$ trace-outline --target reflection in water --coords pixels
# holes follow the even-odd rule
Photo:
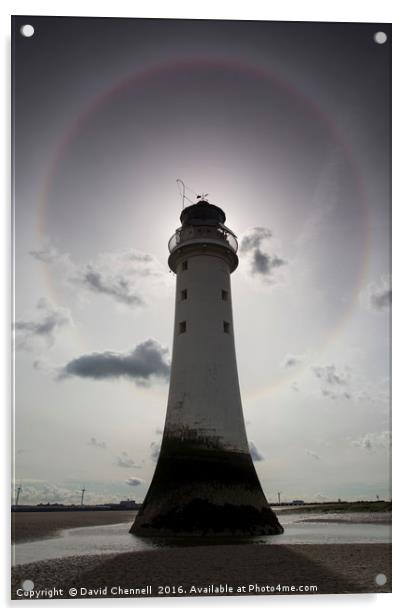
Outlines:
[[[379,518],[375,524],[370,522],[358,514],[345,516],[334,514],[327,514],[325,520],[315,514],[291,514],[280,517],[280,521],[286,530],[283,535],[264,536],[249,538],[171,538],[141,538],[129,533],[129,523],[64,530],[58,537],[13,545],[13,564],[18,565],[48,559],[93,554],[105,554],[132,551],[143,551],[169,547],[183,547],[205,545],[224,545],[253,543],[268,544],[316,544],[339,543],[391,543],[391,527],[388,518]]]

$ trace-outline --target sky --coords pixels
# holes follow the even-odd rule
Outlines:
[[[23,486],[19,503],[80,502],[82,486],[86,487],[85,502],[110,502],[128,498],[142,500],[149,486],[159,450],[165,417],[172,341],[175,279],[167,264],[167,242],[177,228],[182,205],[176,179],[184,180],[190,200],[203,193],[226,212],[226,223],[239,237],[239,267],[232,275],[232,295],[237,359],[247,433],[256,469],[267,498],[318,500],[390,498],[390,75],[391,29],[389,24],[354,24],[77,18],[17,17],[13,23],[15,370],[15,484]],[[32,23],[35,35],[23,38],[19,27]],[[373,36],[378,30],[387,33],[388,41],[378,45]]]

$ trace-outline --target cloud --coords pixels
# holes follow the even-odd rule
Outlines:
[[[369,296],[370,303],[371,307],[377,311],[382,311],[387,309],[391,306],[392,300],[392,292],[390,278],[386,276],[381,278],[380,282],[376,283],[372,283],[368,286]]]
[[[316,460],[320,460],[321,459],[319,455],[315,452],[310,450],[305,450],[305,453],[309,456]]]
[[[71,276],[71,280],[93,294],[109,297],[118,303],[130,307],[141,307],[146,305],[145,297],[152,292],[155,282],[159,284],[163,294],[163,286],[168,277],[165,269],[152,255],[134,250],[118,250],[108,253],[101,253],[92,261],[82,266],[76,268]],[[147,280],[147,285],[143,284]]]
[[[170,371],[170,366],[167,357],[168,351],[152,338],[140,343],[131,352],[119,353],[108,351],[81,356],[72,360],[63,367],[58,375],[60,379],[76,376],[82,378],[89,378],[97,380],[126,378],[143,385],[148,385],[152,377],[157,377],[168,379]]]
[[[23,485],[19,502],[21,504],[57,503],[64,504],[74,504],[79,505],[81,500],[81,482],[77,489],[70,487],[65,487],[51,483],[45,480],[39,479],[23,479],[16,485]],[[106,502],[106,494],[87,489],[85,493],[85,504],[93,503],[93,504]]]
[[[117,456],[114,465],[118,466],[122,468],[140,468],[140,466],[136,464],[134,460],[124,451],[121,455]]]
[[[53,378],[58,377],[58,368],[56,368],[55,364],[51,362],[46,358],[40,356],[33,360],[32,365],[34,369],[44,374]]]
[[[368,433],[357,439],[351,441],[352,445],[363,449],[369,451],[377,450],[382,449],[389,449],[391,446],[391,435],[390,431],[384,431],[377,433]]]
[[[275,274],[277,269],[287,265],[287,261],[276,255],[261,248],[262,243],[266,240],[270,239],[273,235],[271,230],[263,227],[255,227],[244,236],[240,244],[240,250],[242,254],[247,256],[250,264],[250,270],[252,274],[260,275],[265,282],[273,283],[277,282]]]
[[[270,256],[267,252],[263,252],[260,248],[256,248],[253,253],[252,262],[252,273],[257,274],[266,275],[268,276],[272,274],[274,269],[283,266],[287,264],[287,262],[276,255]]]
[[[316,366],[312,368],[313,371],[317,378],[323,382],[329,385],[346,385],[348,381],[346,375],[338,374],[334,364],[323,367]]]
[[[390,307],[392,302],[392,289],[388,289],[384,291],[379,291],[374,293],[371,298],[371,302],[373,306],[377,310],[383,310]]]
[[[297,355],[287,354],[284,358],[281,364],[282,367],[287,369],[292,368],[293,368],[302,364],[305,358],[305,356],[301,355]]]
[[[139,478],[135,477],[131,477],[126,480],[126,484],[132,486],[136,486],[134,487],[141,485],[143,482],[143,480]]]
[[[378,281],[374,281],[368,284],[367,286],[360,295],[360,300],[364,307],[373,312],[377,312],[377,313],[388,310],[392,303],[392,298],[391,279],[390,275],[382,275]]]
[[[153,290],[155,280],[159,283],[163,295],[163,286],[168,279],[166,270],[153,255],[143,253],[133,249],[126,249],[98,254],[94,259],[84,264],[75,264],[68,253],[61,253],[52,243],[47,243],[44,247],[29,252],[35,259],[58,269],[59,279],[64,282],[81,288],[95,295],[99,295],[108,297],[120,304],[130,307],[139,307],[145,305],[145,296]],[[141,279],[149,279],[148,287],[141,290]]]
[[[87,289],[96,293],[104,294],[112,297],[122,303],[133,306],[141,306],[145,303],[141,297],[136,291],[132,289],[132,282],[123,275],[112,276],[106,272],[98,271],[93,265],[87,265],[80,276],[78,277],[78,281],[84,285]]]
[[[16,338],[16,347],[29,350],[33,348],[38,344],[50,347],[54,344],[57,332],[66,326],[72,325],[72,320],[70,311],[66,308],[52,304],[47,298],[41,298],[37,305],[38,316],[30,320],[19,320],[15,322],[14,327]]]
[[[241,241],[240,245],[240,249],[242,253],[246,253],[254,250],[255,249],[259,248],[263,240],[271,238],[273,235],[271,230],[267,228],[259,227],[254,227],[248,234],[244,235]]]
[[[155,441],[150,443],[150,454],[151,460],[156,463],[159,457],[161,446],[158,442]]]
[[[22,486],[20,500],[20,504],[56,503],[75,504],[79,505],[81,500],[81,490],[84,485],[82,478],[74,479],[62,479],[60,482],[56,483],[43,478],[32,478],[24,476],[12,481],[12,501],[14,502],[17,486]],[[86,491],[85,493],[84,504],[88,505],[95,504],[118,503],[122,500],[126,500],[129,496],[130,484],[128,484],[127,479],[135,479],[140,481],[143,486],[146,481],[129,471],[124,473],[124,477],[113,480],[95,480],[89,479],[85,485]]]
[[[67,253],[62,253],[58,251],[56,247],[49,242],[46,242],[42,248],[35,250],[29,251],[29,253],[32,257],[41,262],[48,264],[60,264],[72,267],[71,256]]]
[[[98,448],[102,449],[106,449],[107,445],[106,446],[106,442],[99,442],[95,437],[91,437],[89,443],[88,441],[87,445]]]
[[[338,391],[322,388],[321,391],[322,395],[333,400],[343,399],[350,400],[352,399],[352,394],[346,391]]]
[[[315,366],[311,368],[313,373],[320,382],[321,386],[321,395],[332,400],[343,399],[350,400],[352,399],[352,395],[349,390],[349,385],[350,377],[349,373],[345,372],[342,373],[338,371],[334,364],[324,366]]]
[[[254,462],[260,461],[264,460],[264,457],[257,448],[254,442],[250,441],[249,444],[249,448],[251,457]]]

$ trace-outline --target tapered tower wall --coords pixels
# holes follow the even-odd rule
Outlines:
[[[173,351],[167,412],[160,454],[150,487],[131,531],[140,535],[233,535],[278,534],[283,530],[264,495],[249,452],[242,407],[236,361],[230,276],[238,265],[237,246],[234,236],[224,225],[224,212],[215,206],[200,201],[181,215],[182,225],[170,242],[169,265],[176,274],[176,294]]]
[[[203,249],[198,248],[198,254],[193,253],[187,258],[182,256],[177,265],[176,299],[173,350],[168,406],[165,428],[166,435],[181,436],[188,430],[198,439],[214,439],[224,449],[243,453],[248,451],[236,364],[229,263],[214,250],[209,254],[203,254]]]

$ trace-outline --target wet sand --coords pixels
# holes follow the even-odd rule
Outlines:
[[[91,590],[105,589],[107,597],[117,596],[115,588],[135,589],[150,586],[149,596],[160,596],[159,585],[183,586],[184,596],[192,596],[191,586],[228,585],[233,587],[233,593],[212,592],[206,594],[238,594],[237,587],[251,584],[277,586],[317,586],[318,590],[309,588],[303,594],[391,592],[391,546],[386,544],[273,545],[248,544],[244,545],[222,545],[168,548],[153,551],[131,552],[114,555],[75,557],[56,560],[49,560],[15,567],[12,574],[12,597],[17,598],[16,592],[24,580],[33,580],[36,590],[56,587],[63,590],[62,598],[69,598],[68,589],[75,587],[80,595],[80,588]],[[387,583],[381,587],[376,584],[375,578],[380,572],[387,576]],[[301,590],[293,592],[288,589],[276,590],[276,594],[300,594]],[[267,589],[256,594],[275,594]],[[176,593],[169,596],[182,596]]]
[[[132,523],[138,511],[64,511],[62,512],[24,512],[12,513],[12,542],[18,543],[23,542],[49,538],[58,535],[61,530],[80,527],[122,523],[122,522],[128,522]]]

